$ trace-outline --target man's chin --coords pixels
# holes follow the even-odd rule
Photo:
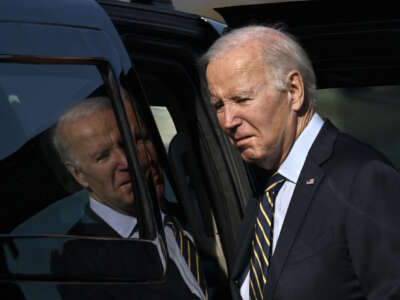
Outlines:
[[[120,195],[120,199],[122,206],[130,210],[133,208],[134,204],[134,197],[132,189],[126,189],[128,190],[124,190]]]
[[[260,158],[251,148],[247,148],[245,149],[240,151],[242,159],[247,163],[251,163],[253,164],[260,160]]]
[[[268,169],[267,159],[263,156],[256,153],[250,149],[246,149],[245,151],[241,152],[241,156],[243,160],[247,163],[263,168]]]
[[[124,201],[120,206],[120,207],[126,214],[136,216],[135,209],[134,201],[129,199],[124,199]]]

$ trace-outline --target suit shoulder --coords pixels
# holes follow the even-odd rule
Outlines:
[[[388,174],[394,174],[398,173],[391,162],[381,153],[377,150],[370,146],[345,133],[338,132],[332,144],[332,150],[329,157],[321,166],[322,168],[329,177],[331,183],[341,187],[344,191],[346,186],[350,189],[353,181],[357,176],[366,170],[383,171]]]
[[[324,170],[329,171],[342,170],[348,172],[355,171],[372,161],[392,167],[392,163],[381,153],[379,151],[368,145],[345,133],[340,132],[329,120],[327,120],[319,133],[310,150],[308,157],[324,169]]]
[[[392,163],[380,152],[369,145],[347,134],[340,131],[331,123],[327,120],[320,132],[310,152],[312,157],[325,169],[337,169],[342,167],[346,169],[347,171],[356,170],[362,167],[367,163],[372,161],[381,163],[392,167]]]
[[[384,164],[392,166],[392,164],[385,155],[380,152],[376,149],[369,145],[360,141],[353,137],[347,134],[343,133],[339,133],[336,140],[334,145],[332,157],[338,159],[338,160],[343,159],[348,163],[352,165],[362,165],[365,163],[373,161],[378,161]]]

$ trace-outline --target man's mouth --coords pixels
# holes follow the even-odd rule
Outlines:
[[[120,187],[125,187],[123,188],[130,186],[131,184],[130,178],[129,180],[124,181],[119,184]]]
[[[246,136],[241,138],[235,139],[234,140],[235,146],[238,148],[242,148],[246,146],[246,143],[247,145],[250,140],[251,140],[252,136]]]

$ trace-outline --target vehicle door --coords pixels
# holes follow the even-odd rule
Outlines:
[[[198,16],[173,11],[162,6],[133,3],[123,3],[116,1],[100,1],[119,32],[142,82],[150,109],[146,119],[154,135],[156,147],[160,155],[166,182],[166,202],[162,204],[180,220],[183,225],[194,237],[206,269],[206,275],[210,288],[220,297],[229,297],[227,277],[232,264],[236,237],[246,203],[250,196],[251,190],[244,165],[236,150],[231,147],[218,125],[214,111],[203,93],[202,86],[197,67],[197,60],[219,35],[218,30],[208,21]]]
[[[158,295],[150,284],[164,282],[169,266],[160,212],[149,162],[148,150],[140,145],[141,141],[136,137],[142,124],[133,125],[132,118],[139,122],[139,102],[144,101],[141,87],[136,77],[131,75],[129,88],[121,89],[121,76],[126,76],[132,68],[122,43],[109,18],[95,1],[42,1],[34,2],[27,1],[17,4],[12,1],[1,1],[0,6],[0,28],[2,39],[0,50],[0,139],[0,165],[2,200],[0,206],[0,297],[4,299],[66,299],[62,291],[77,298],[122,298],[127,296]],[[132,210],[135,221],[127,239],[119,230],[100,218],[92,203],[99,203],[105,199],[113,199],[128,210]],[[72,134],[81,134],[90,132],[87,139],[71,142]],[[60,129],[61,120],[81,126]],[[55,138],[57,130],[64,132],[56,144]],[[109,202],[103,202],[102,210],[110,208]],[[91,99],[90,105],[81,106]],[[59,149],[55,144],[64,145]]]

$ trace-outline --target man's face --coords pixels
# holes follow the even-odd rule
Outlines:
[[[269,79],[268,70],[257,48],[257,42],[249,42],[245,46],[231,51],[211,61],[207,67],[206,74],[212,103],[216,109],[219,122],[222,128],[232,143],[240,152],[242,157],[246,162],[253,163],[266,169],[276,169],[282,162],[286,156],[295,138],[296,132],[296,115],[290,100],[290,93],[276,90]]]
[[[134,197],[129,175],[127,161],[123,143],[113,112],[111,108],[107,108],[96,112],[88,116],[75,121],[66,123],[63,127],[64,136],[69,142],[71,152],[79,162],[79,169],[69,163],[67,166],[75,178],[84,188],[88,189],[91,196],[100,202],[114,209],[123,213],[132,213],[133,209]],[[137,128],[137,122],[130,105],[127,105],[127,114],[130,121],[133,136]],[[146,165],[145,160],[145,154],[139,155],[139,158],[144,166]]]

